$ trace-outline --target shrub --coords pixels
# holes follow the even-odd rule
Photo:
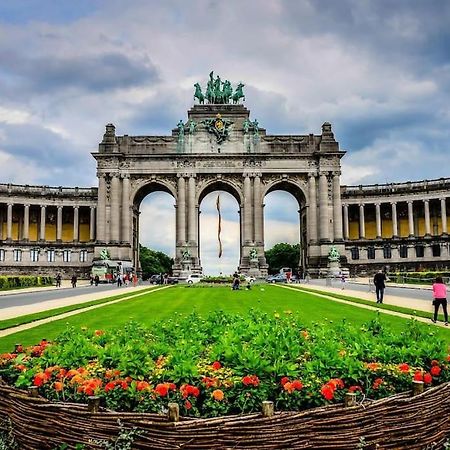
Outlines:
[[[53,278],[48,276],[0,276],[0,290],[12,289],[24,287],[51,285],[53,282]]]

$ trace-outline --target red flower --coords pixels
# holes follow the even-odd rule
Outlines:
[[[331,384],[334,388],[334,389],[338,388],[342,389],[344,387],[344,383],[342,379],[336,378],[334,379],[330,379],[328,383],[329,384]]]
[[[446,358],[446,360],[450,362],[450,356],[449,354]]]
[[[431,384],[432,382],[432,377],[430,373],[425,373],[423,377],[423,380],[425,384]]]
[[[95,330],[95,334],[96,336],[100,336],[104,334],[105,332],[102,330]]]
[[[416,373],[414,375],[413,379],[416,381],[423,381],[423,375],[421,371],[416,371]]]
[[[220,384],[218,379],[214,377],[203,377],[202,382],[203,383],[204,383],[207,388],[212,387],[216,387]]]
[[[128,383],[125,381],[121,381],[120,384],[121,388],[124,390],[128,389]]]
[[[188,398],[186,397],[191,396],[198,397],[200,393],[199,389],[197,387],[187,384],[180,386],[180,391],[182,394],[183,398]]]
[[[38,373],[37,373],[34,378],[33,385],[36,386],[40,387],[41,386],[46,382],[48,381],[49,377],[48,375],[42,372]]]
[[[350,392],[358,392],[356,391],[362,392],[362,388],[360,386],[356,385],[352,386],[350,386],[348,390]]]
[[[406,363],[402,363],[398,365],[398,369],[402,372],[404,373],[409,372],[410,368],[408,364]]]
[[[185,403],[185,408],[188,410],[192,408],[192,405],[190,401],[188,400],[186,400]]]
[[[288,382],[290,381],[288,377],[283,377],[280,382],[281,382],[282,387],[283,386]]]
[[[441,368],[438,366],[434,365],[435,366],[432,366],[430,371],[431,375],[437,377],[439,376],[441,372]]]
[[[299,390],[301,390],[303,387],[303,385],[300,380],[295,380],[291,383],[294,388],[294,389]]]
[[[438,361],[434,359],[434,360],[431,361],[431,366],[438,366],[439,364],[439,362]]]
[[[321,393],[325,399],[329,401],[333,399],[334,397],[334,391],[333,387],[328,384],[324,384],[321,389]]]
[[[163,397],[167,396],[169,389],[166,383],[162,384],[158,384],[155,388],[155,391],[159,396]]]
[[[251,385],[257,387],[259,384],[259,378],[255,375],[247,375],[242,378],[242,383],[247,386]]]
[[[116,382],[110,381],[112,382],[108,382],[105,386],[104,390],[106,391],[104,392],[109,392],[109,391],[114,389],[116,384],[114,383]]]
[[[220,367],[222,367],[220,362],[219,361],[215,361],[212,365],[212,369],[214,370],[218,370],[222,368]]]

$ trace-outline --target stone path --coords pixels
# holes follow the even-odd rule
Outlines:
[[[12,334],[25,330],[36,327],[43,324],[62,319],[78,314],[88,311],[106,306],[135,298],[144,295],[148,294],[171,287],[172,286],[163,286],[165,287],[156,288],[150,291],[142,292],[138,292],[134,291],[128,296],[115,300],[96,305],[94,305],[60,314],[14,327],[9,328],[4,330],[0,330],[0,338]],[[136,288],[140,291],[150,286],[145,286],[140,289]],[[109,291],[107,296],[112,296]],[[90,300],[93,300],[91,295]]]
[[[315,287],[311,285],[304,286],[300,285],[291,286],[285,285],[275,285],[281,288],[300,291],[313,294],[326,299],[345,304],[382,313],[409,319],[412,317],[411,315],[389,310],[381,309],[376,306],[375,294],[371,292],[366,293],[358,291],[353,291],[347,288],[343,290],[338,288],[328,287]],[[410,299],[408,300],[408,304],[405,304],[405,297],[386,296],[384,300],[384,304],[407,307],[413,310],[418,310],[433,313],[433,308],[431,298],[429,303],[422,301],[424,300]],[[331,292],[350,297],[373,301],[374,306],[361,304],[337,298],[319,292]],[[433,324],[430,319],[421,317],[414,316],[415,319],[421,322],[428,324],[448,328],[441,322]]]

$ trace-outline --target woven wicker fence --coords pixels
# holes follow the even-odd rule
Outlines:
[[[89,448],[98,448],[90,445],[90,439],[110,439],[118,436],[119,430],[118,419],[128,427],[137,427],[145,432],[134,441],[133,449],[259,449],[397,449],[423,449],[432,443],[437,444],[431,448],[441,448],[450,432],[450,383],[446,383],[415,396],[405,393],[347,408],[342,405],[333,405],[292,413],[286,412],[276,413],[271,417],[265,417],[261,414],[251,414],[243,416],[231,416],[212,419],[192,419],[182,418],[177,422],[170,421],[165,416],[153,414],[119,413],[107,411],[89,412],[86,405],[57,403],[52,403],[42,398],[33,398],[22,391],[0,384],[0,414],[9,416],[12,422],[16,439],[21,450],[40,450],[53,449],[64,442],[72,447],[77,443],[84,443]],[[361,437],[366,445],[361,446]]]

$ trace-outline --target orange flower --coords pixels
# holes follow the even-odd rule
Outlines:
[[[187,384],[185,384],[180,387],[180,391],[182,394],[183,398],[188,398],[186,397],[191,396],[198,397],[200,393],[199,389],[197,387]]]
[[[408,364],[406,363],[402,363],[398,365],[398,369],[402,372],[405,373],[409,372],[410,368]]]
[[[365,365],[369,370],[374,371],[379,370],[381,368],[381,364],[376,362],[371,362],[373,363],[366,363]]]
[[[212,394],[213,398],[217,401],[222,401],[224,398],[224,394],[222,390],[218,389],[215,389]]]
[[[382,378],[379,378],[375,379],[375,380],[373,384],[373,389],[377,390],[382,383],[383,385],[384,380]]]
[[[22,364],[17,365],[13,366],[18,370],[20,370],[22,372],[26,370],[26,366]]]
[[[192,403],[188,400],[186,400],[185,403],[185,408],[188,410],[192,408]]]
[[[211,387],[215,387],[219,386],[220,382],[219,382],[218,378],[214,377],[205,377],[207,376],[203,377],[202,382],[207,388]]]
[[[75,376],[75,375],[79,375],[78,371],[74,369],[69,370],[66,374],[66,378],[70,379],[71,378]]]
[[[63,390],[64,386],[62,382],[57,381],[57,382],[54,383],[54,387],[55,391],[59,392]]]
[[[287,382],[289,382],[290,381],[288,377],[282,377],[280,382],[283,387]]]
[[[136,384],[136,390],[139,391],[148,390],[150,388],[150,384],[148,382],[144,381],[138,381]]]
[[[104,335],[105,332],[102,330],[95,330],[95,335],[98,336]]]
[[[222,367],[220,362],[219,361],[215,361],[212,365],[212,369],[214,370],[218,370]]]

